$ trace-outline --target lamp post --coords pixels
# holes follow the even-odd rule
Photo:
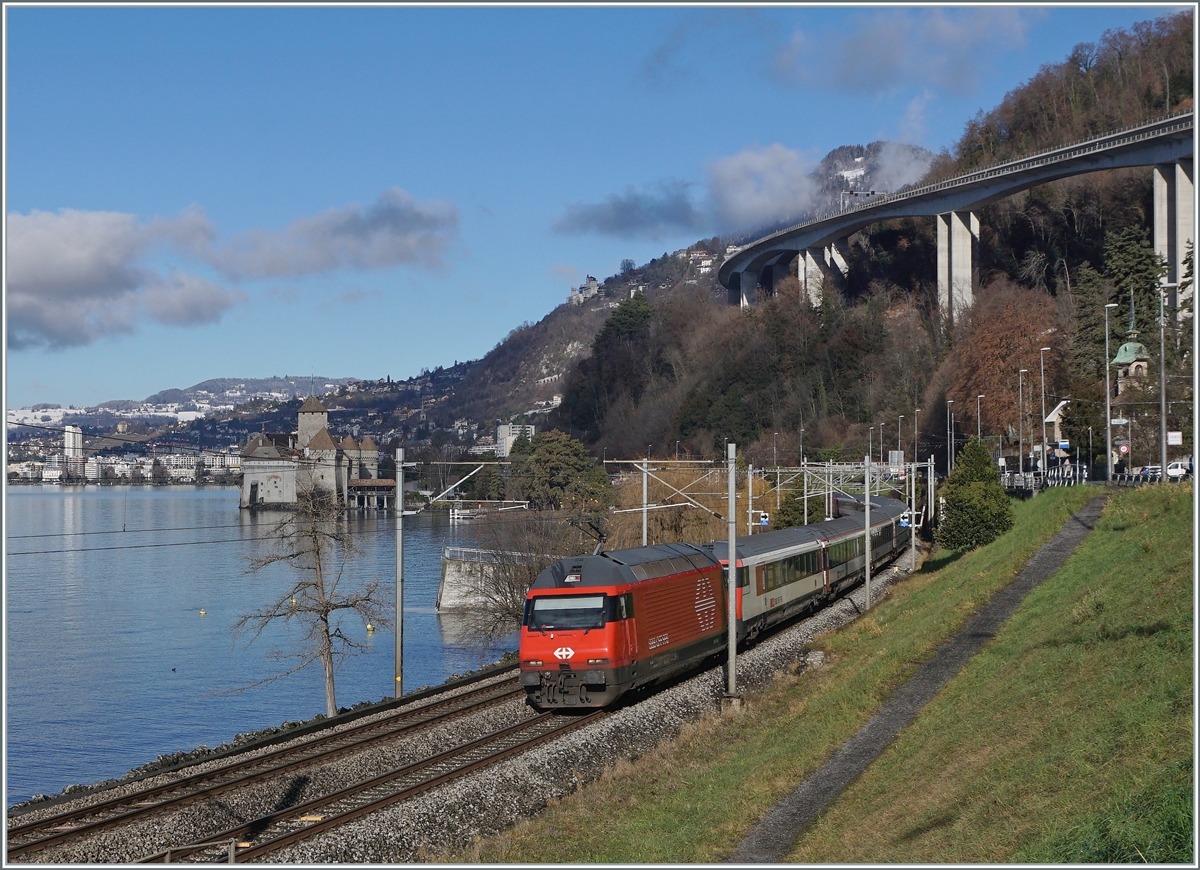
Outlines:
[[[981,400],[986,396],[980,393],[977,397],[977,440],[981,441]]]
[[[1043,475],[1047,473],[1049,469],[1047,454],[1046,415],[1045,404],[1044,353],[1052,349],[1048,347],[1040,348],[1041,382],[1041,399],[1042,433],[1043,437],[1042,444],[1043,449],[1041,455],[1041,460]]]
[[[1160,481],[1167,481],[1167,409],[1165,363],[1165,320],[1164,299],[1168,288],[1178,288],[1176,283],[1161,283],[1159,287],[1160,312],[1159,319],[1160,345],[1160,476]]]
[[[1019,449],[1018,462],[1018,472],[1023,474],[1024,453],[1023,450],[1023,430],[1024,426],[1023,409],[1023,374],[1029,371],[1022,368],[1019,372],[1019,397],[1018,420]]]
[[[1112,482],[1112,450],[1111,427],[1111,394],[1110,377],[1109,322],[1108,317],[1110,309],[1116,308],[1118,303],[1109,303],[1104,306],[1105,328],[1105,374],[1106,396],[1106,481],[1110,486]]]
[[[921,412],[921,408],[914,408],[914,434],[913,457],[914,464],[918,458],[919,450],[918,414]]]
[[[676,440],[676,459],[678,462],[679,456],[679,450],[680,440]]]
[[[873,454],[873,432],[875,427],[871,426],[869,429],[869,442],[868,457]]]
[[[906,415],[898,415],[897,438],[897,451],[900,451],[902,449],[901,438],[901,423],[905,416]]]
[[[773,465],[776,466],[778,465],[777,458],[777,437],[779,433],[775,432],[773,435]]]
[[[953,440],[951,417],[954,400],[946,399],[947,409],[947,477],[952,470],[953,456]]]
[[[803,443],[805,430],[802,427],[800,430],[800,456],[801,464],[805,463],[804,462],[804,448]]]

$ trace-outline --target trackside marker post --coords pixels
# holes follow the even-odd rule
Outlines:
[[[404,448],[399,448],[396,452],[396,510],[397,514],[396,537],[395,593],[396,601],[395,631],[395,698],[402,698],[403,654],[403,526],[404,506]]]
[[[870,511],[871,505],[870,501],[871,489],[871,458],[868,454],[864,461],[865,496],[864,501],[865,545],[865,577],[866,599],[865,609],[869,609],[871,605],[871,558],[872,554],[871,539]]]
[[[728,652],[727,675],[727,697],[734,700],[737,696],[736,665],[737,644],[736,613],[737,582],[736,567],[736,468],[735,463],[736,445],[732,442],[727,445],[728,503],[727,515],[728,538],[727,563],[727,644]]]

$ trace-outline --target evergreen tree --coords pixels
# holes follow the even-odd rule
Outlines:
[[[1109,233],[1105,240],[1105,270],[1114,287],[1113,297],[1109,300],[1119,304],[1118,312],[1128,312],[1135,328],[1144,332],[1156,321],[1159,303],[1158,288],[1166,268],[1164,261],[1153,249],[1147,229],[1139,226],[1130,228],[1118,233]]]
[[[938,545],[951,550],[971,550],[991,542],[1013,526],[1014,518],[1008,497],[1000,483],[989,452],[979,439],[972,438],[957,456],[955,468],[944,485],[945,513],[936,535]]]

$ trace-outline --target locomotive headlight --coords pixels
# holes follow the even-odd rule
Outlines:
[[[530,660],[526,660],[522,662],[523,665],[533,667],[538,667],[543,665],[543,660],[532,659]]]
[[[610,663],[608,658],[590,658],[586,661],[588,665],[601,665]]]

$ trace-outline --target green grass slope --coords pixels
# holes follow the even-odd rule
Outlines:
[[[1116,497],[1094,531],[1058,574],[1035,589],[999,635],[943,690],[887,752],[820,820],[791,856],[796,861],[975,862],[1192,862],[1193,668],[1192,485],[1144,488]]]
[[[1149,487],[1117,497],[1098,527],[1060,573],[1034,591],[994,641],[954,679],[874,766],[808,831],[792,858],[811,862],[1048,861],[1104,860],[1149,849],[1148,860],[1186,860],[1190,856],[1192,692],[1191,487]],[[741,713],[705,720],[635,763],[621,763],[600,780],[514,829],[446,857],[450,860],[500,862],[712,862],[728,854],[772,803],[790,792],[878,710],[885,700],[1052,536],[1095,490],[1067,487],[1016,505],[1016,527],[993,544],[967,555],[937,557],[853,625],[819,640],[830,664],[816,671],[783,677],[771,690],[751,698]]]

